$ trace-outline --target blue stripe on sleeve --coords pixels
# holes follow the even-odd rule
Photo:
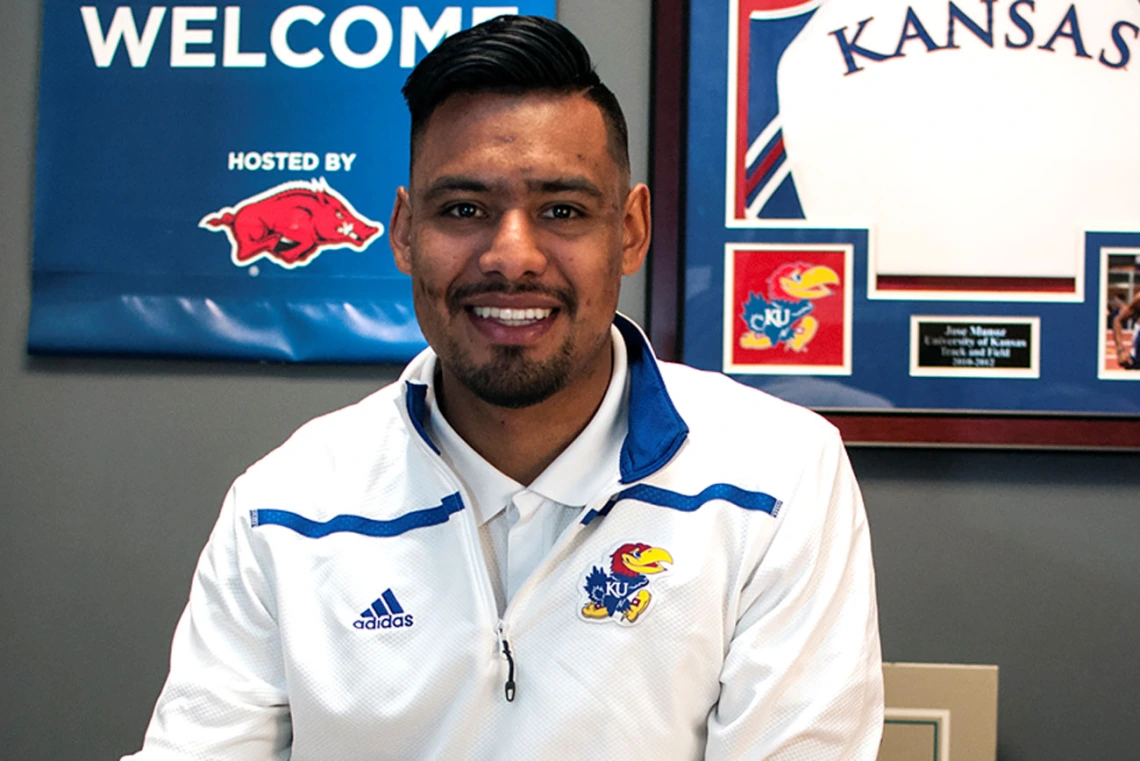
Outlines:
[[[284,527],[310,538],[319,538],[341,532],[352,533],[375,537],[393,537],[415,529],[445,523],[451,515],[463,509],[464,506],[458,492],[443,498],[439,506],[411,512],[391,520],[377,520],[355,515],[338,515],[325,522],[314,521],[289,511],[268,509],[251,511],[251,526],[275,525]]]
[[[729,484],[720,483],[711,485],[695,495],[689,495],[645,484],[639,484],[628,488],[620,492],[608,501],[605,507],[599,511],[591,510],[582,518],[582,524],[586,525],[599,516],[604,517],[618,500],[632,499],[651,504],[692,513],[711,500],[721,500],[729,502],[743,509],[765,512],[775,517],[782,503],[774,497],[762,492],[749,491]]]

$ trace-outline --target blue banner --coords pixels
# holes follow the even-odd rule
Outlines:
[[[409,119],[399,90],[413,65],[447,36],[504,12],[554,16],[555,0],[519,0],[511,4],[383,0],[365,6],[339,0],[314,0],[309,4],[272,0],[223,5],[159,5],[62,0],[45,0],[36,177],[32,310],[27,348],[34,353],[95,353],[214,357],[305,362],[374,362],[406,360],[425,345],[412,308],[410,281],[394,267],[385,232],[396,186],[407,183]]]

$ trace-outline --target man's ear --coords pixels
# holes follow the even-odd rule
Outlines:
[[[396,198],[389,222],[388,231],[389,242],[394,256],[395,263],[399,271],[405,274],[411,274],[411,218],[412,214],[410,197],[405,187],[398,187],[396,194]]]
[[[652,226],[650,191],[645,184],[639,183],[632,188],[626,198],[623,215],[622,250],[622,275],[631,275],[641,268],[650,243]]]

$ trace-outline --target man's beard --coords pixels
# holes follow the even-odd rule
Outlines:
[[[504,408],[519,409],[539,404],[567,386],[572,370],[572,352],[571,337],[567,338],[552,357],[543,361],[526,360],[524,346],[493,346],[493,361],[480,366],[474,365],[467,356],[453,346],[446,364],[448,369],[467,389],[484,402]]]
[[[567,386],[574,369],[573,337],[570,333],[552,357],[541,361],[527,360],[525,347],[508,345],[492,345],[493,358],[486,365],[476,365],[462,348],[447,339],[450,346],[445,359],[441,356],[449,371],[478,398],[487,403],[504,408],[519,409],[539,404]],[[490,280],[451,289],[447,295],[449,310],[453,317],[463,312],[462,301],[475,295],[490,293],[536,293],[554,297],[561,303],[567,319],[572,321],[577,314],[578,304],[577,296],[571,289],[553,288],[531,283],[509,284],[501,280]]]

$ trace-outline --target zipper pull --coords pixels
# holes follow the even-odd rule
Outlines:
[[[502,651],[508,662],[509,669],[504,691],[507,702],[513,702],[516,690],[515,675],[515,667],[514,660],[511,653],[508,641],[505,638],[501,639]]]

